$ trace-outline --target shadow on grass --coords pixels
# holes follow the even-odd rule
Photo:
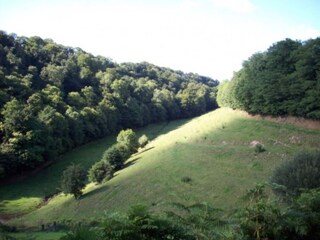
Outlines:
[[[80,200],[81,200],[94,195],[99,193],[104,192],[109,188],[108,186],[100,184],[102,185],[100,187],[93,190],[87,193],[83,194],[80,198]]]
[[[101,192],[106,191],[106,190],[108,187],[104,185],[105,186],[101,186],[101,187],[87,193],[83,195],[82,195],[80,199],[84,199],[84,198],[92,196]],[[135,164],[140,158],[141,157],[138,157],[124,164],[124,167],[120,170],[122,170]],[[118,176],[119,172],[115,173],[111,179],[117,176]],[[110,180],[109,178],[108,182]]]
[[[148,148],[142,150],[142,151],[139,152],[134,155],[135,156],[139,155],[152,149],[156,147],[153,146]]]
[[[123,167],[123,169],[124,169],[135,164],[137,160],[138,161],[141,157],[139,157],[132,159],[132,160],[125,163]]]

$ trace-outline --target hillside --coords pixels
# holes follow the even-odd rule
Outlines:
[[[88,184],[85,193],[79,201],[75,201],[72,196],[59,195],[51,199],[48,204],[33,212],[10,222],[18,225],[37,226],[45,222],[70,219],[89,219],[102,216],[105,211],[126,211],[129,206],[140,203],[150,206],[157,211],[162,210],[161,203],[170,201],[187,203],[208,202],[217,207],[230,210],[242,204],[240,199],[246,191],[257,183],[268,181],[270,175],[276,166],[297,152],[310,149],[320,149],[320,132],[316,130],[309,130],[282,123],[277,123],[265,120],[259,120],[230,109],[222,108],[185,122],[171,122],[165,127],[173,131],[163,132],[148,145],[145,150],[132,156],[128,163],[128,167],[116,173],[115,177],[103,184],[99,185]],[[249,144],[253,141],[260,141],[268,151],[257,154]],[[189,183],[181,180],[186,177],[190,178]]]
[[[215,99],[218,82],[210,78],[191,73],[186,73],[156,66],[145,62],[139,63],[126,63],[118,64],[105,57],[92,55],[79,48],[67,47],[56,43],[50,39],[43,39],[37,36],[28,38],[0,31],[0,179],[13,177],[32,170],[50,161],[54,161],[62,154],[84,144],[115,133],[121,129],[141,127],[153,123],[197,116],[217,107]]]

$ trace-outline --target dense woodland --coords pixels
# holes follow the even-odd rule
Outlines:
[[[0,178],[7,177],[35,167],[46,161],[54,160],[58,155],[80,145],[126,128],[140,127],[151,123],[195,116],[217,107],[216,100],[216,89],[218,82],[210,78],[160,67],[147,63],[128,63],[118,64],[107,58],[90,54],[78,48],[67,47],[57,44],[51,40],[38,37],[21,37],[0,31]]]
[[[241,70],[235,73],[233,79],[222,83],[219,87],[219,91],[217,99],[220,106],[226,106],[244,110],[256,114],[272,115],[276,116],[281,115],[290,115],[315,119],[320,119],[320,37],[303,42],[287,39],[273,44],[267,51],[252,55],[250,59],[244,62]]]

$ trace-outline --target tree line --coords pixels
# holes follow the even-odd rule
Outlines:
[[[130,157],[130,156],[138,151],[138,147],[143,148],[149,141],[146,135],[142,135],[138,140],[135,133],[131,128],[126,130],[121,130],[117,137],[117,143],[106,149],[101,159],[92,165],[88,172],[85,171],[80,164],[74,165],[76,164],[71,165],[63,171],[61,180],[60,189],[63,193],[68,194],[73,194],[76,199],[80,198],[82,194],[82,190],[85,186],[87,182],[87,175],[89,181],[99,184],[112,178],[115,172],[120,170],[124,168],[126,162]]]
[[[7,177],[38,166],[45,161],[53,160],[59,155],[75,147],[126,128],[140,127],[151,123],[195,116],[216,108],[216,94],[218,82],[210,78],[191,73],[184,73],[146,63],[128,63],[118,64],[107,58],[100,56],[95,56],[80,49],[68,47],[57,44],[51,40],[38,37],[23,37],[0,31],[0,178]]]
[[[248,60],[244,62],[241,70],[235,73],[231,81],[226,81],[220,84],[217,99],[220,106],[225,106],[244,110],[250,113],[276,116],[281,115],[290,115],[315,119],[320,119],[320,37],[302,42],[288,39],[273,44],[267,51],[259,53],[253,54]]]

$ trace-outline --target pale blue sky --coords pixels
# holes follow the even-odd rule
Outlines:
[[[50,38],[58,43],[73,47],[79,47],[95,55],[101,55],[112,58],[116,62],[123,62],[130,61],[134,62],[147,61],[158,65],[188,72],[194,72],[221,80],[232,77],[233,71],[239,70],[243,61],[256,52],[266,50],[272,43],[287,38],[303,40],[320,36],[320,0],[161,0],[46,0],[0,0],[0,29],[10,33],[27,36],[37,35],[43,38]]]

